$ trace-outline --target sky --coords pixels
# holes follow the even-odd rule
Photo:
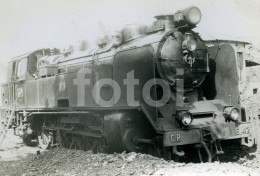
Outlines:
[[[202,13],[202,19],[195,31],[200,33],[203,39],[209,40],[218,39],[226,39],[253,42],[255,45],[260,47],[260,0],[254,0],[181,0],[105,0],[23,0],[0,0],[0,62],[7,61],[16,56],[35,49],[56,47],[62,49],[67,48],[71,45],[78,45],[79,41],[86,40],[93,45],[97,38],[104,36],[104,30],[99,26],[104,26],[106,32],[114,31],[122,29],[125,24],[131,24],[135,23],[142,24],[151,24],[154,20],[154,16],[158,14],[173,13],[180,9],[193,5],[199,7]]]

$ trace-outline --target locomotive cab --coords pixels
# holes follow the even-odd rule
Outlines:
[[[25,89],[24,88],[25,82],[32,80],[34,80],[38,78],[39,71],[38,66],[38,60],[46,54],[50,54],[49,49],[44,49],[46,50],[38,50],[31,52],[25,54],[17,57],[13,58],[13,60],[8,63],[7,78],[7,83],[6,83],[1,86],[2,88],[2,106],[5,107],[12,106],[16,106],[16,104],[22,105],[24,107],[26,106],[25,102],[17,103],[19,98],[23,98],[25,92],[21,90]]]
[[[9,64],[9,71],[8,75],[12,75],[9,81],[14,80],[12,81],[17,81],[28,80],[32,78],[36,78],[39,72],[38,66],[38,62],[40,59],[41,58],[46,55],[50,55],[50,51],[49,49],[46,49],[42,50],[38,50],[28,53],[24,55],[19,56],[13,59]]]

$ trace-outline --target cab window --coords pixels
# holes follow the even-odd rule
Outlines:
[[[34,74],[37,72],[37,57],[34,55],[30,55],[29,57],[28,70],[29,74],[33,75]]]
[[[22,60],[18,61],[17,72],[17,79],[25,79],[25,77],[27,70],[27,65],[28,61],[26,57],[25,59],[20,59]]]
[[[8,64],[8,68],[6,73],[7,81],[9,81],[13,80],[16,76],[15,72],[16,68],[16,62],[11,62],[9,63]]]

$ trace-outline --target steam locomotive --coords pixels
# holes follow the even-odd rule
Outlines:
[[[11,124],[16,135],[21,135],[26,145],[36,139],[41,147],[45,149],[57,145],[68,148],[73,148],[98,152],[120,152],[124,151],[145,152],[171,159],[178,158],[189,154],[191,148],[198,152],[198,157],[201,161],[205,160],[210,161],[216,156],[223,153],[220,141],[226,140],[247,138],[250,134],[250,125],[241,118],[241,110],[239,102],[239,97],[236,53],[230,44],[215,45],[208,48],[197,32],[192,31],[201,20],[201,10],[193,6],[175,13],[155,16],[156,20],[151,26],[137,25],[128,25],[120,31],[100,41],[97,45],[77,54],[68,52],[64,53],[56,53],[49,49],[36,50],[14,58],[9,62],[8,73],[8,83],[1,85],[2,104],[1,111],[2,125],[6,125],[9,116],[12,120]]]

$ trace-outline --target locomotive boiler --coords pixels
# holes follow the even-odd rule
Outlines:
[[[204,155],[209,162],[216,156],[223,153],[220,142],[222,140],[245,138],[250,135],[250,124],[242,121],[240,113],[238,83],[235,52],[230,45],[226,44],[208,47],[198,34],[192,30],[201,21],[201,11],[193,6],[172,14],[164,14],[155,16],[156,20],[151,26],[137,25],[128,25],[120,31],[100,41],[97,45],[79,53],[55,53],[49,49],[36,50],[14,58],[9,64],[8,83],[1,85],[2,104],[1,117],[4,125],[8,124],[8,119],[12,119],[11,124],[16,134],[22,136],[25,143],[29,144],[32,140],[36,139],[41,147],[46,148],[56,145],[69,148],[74,148],[99,152],[105,151],[112,152],[132,151],[149,153],[170,159],[181,157],[191,152],[190,148],[196,149],[201,162]]]

